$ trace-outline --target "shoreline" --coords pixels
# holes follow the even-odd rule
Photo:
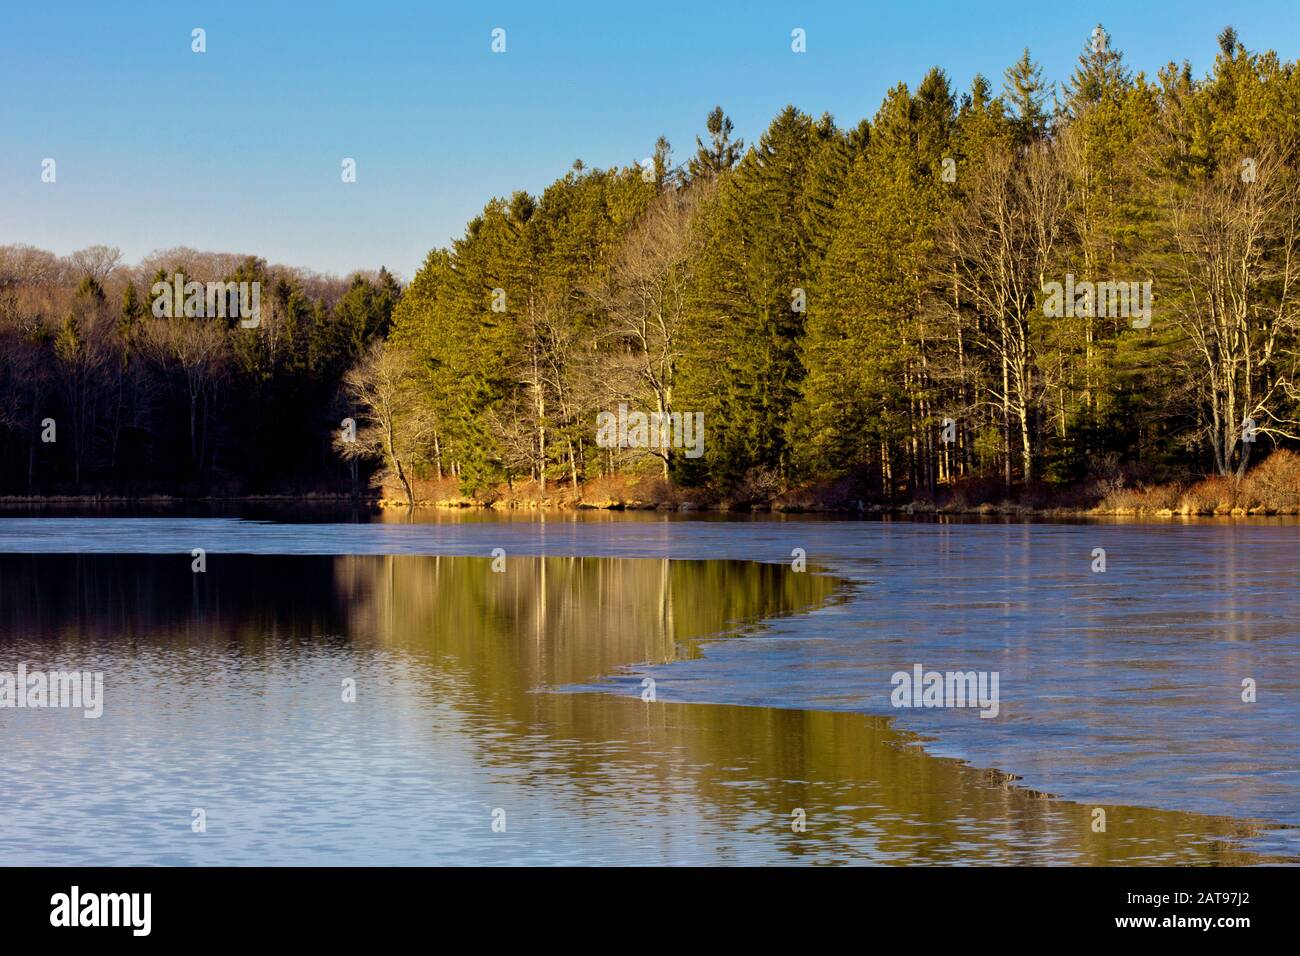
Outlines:
[[[416,501],[412,504],[378,494],[364,496],[311,494],[303,495],[272,494],[227,496],[140,495],[74,495],[0,496],[0,509],[8,507],[59,505],[138,505],[175,506],[205,504],[357,505],[388,511],[422,510],[562,513],[584,511],[731,514],[810,514],[909,517],[920,516],[1058,518],[1119,517],[1163,518],[1212,517],[1300,517],[1300,508],[1217,506],[1213,508],[1168,508],[1032,506],[1009,502],[959,506],[922,501],[898,504],[862,504],[858,507],[792,503],[779,501],[738,504],[724,502],[692,501],[673,503],[640,501],[528,500],[490,501],[465,498]]]

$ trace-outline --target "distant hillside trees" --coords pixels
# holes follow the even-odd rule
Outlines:
[[[353,490],[352,473],[330,448],[340,420],[350,408],[342,379],[373,344],[387,334],[402,289],[387,271],[340,280],[268,265],[261,259],[174,249],[155,254],[135,268],[124,267],[116,250],[98,246],[62,258],[27,246],[0,247],[0,494],[233,494]],[[247,329],[235,318],[154,316],[150,289],[178,273],[196,281],[257,281],[263,290],[260,325]]]

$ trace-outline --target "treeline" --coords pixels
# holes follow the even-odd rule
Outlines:
[[[341,387],[343,377],[368,347],[387,333],[401,288],[387,271],[341,279],[265,263],[257,257],[203,253],[183,248],[157,252],[135,267],[124,266],[117,249],[96,246],[63,258],[29,246],[0,247],[0,495],[127,494],[220,495],[365,491],[368,476],[331,449],[342,419],[353,412]],[[172,283],[179,272],[186,281],[260,282],[260,322],[250,329],[231,317],[155,317],[151,289],[157,281]]]
[[[490,498],[506,486],[528,496],[568,495],[592,480],[629,475],[742,503],[796,490],[832,501],[1052,493],[1090,483],[1111,491],[1139,482],[1240,473],[1276,445],[1296,443],[1300,323],[1300,70],[1274,53],[1249,53],[1229,27],[1207,75],[1173,62],[1152,77],[1133,72],[1099,26],[1063,86],[1048,85],[1028,52],[1006,70],[1000,90],[980,75],[959,95],[940,68],[890,90],[874,117],[847,128],[787,106],[748,147],[719,107],[683,164],[661,137],[648,163],[612,170],[575,167],[541,193],[492,200],[450,247],[433,250],[405,291],[387,271],[337,280],[241,257],[169,249],[127,269],[113,250],[96,247],[62,259],[27,246],[0,247],[0,493],[242,493],[364,490],[375,465],[410,498],[423,480]],[[151,284],[181,272],[189,279],[261,283],[261,324],[245,329],[236,318],[156,318],[149,309]],[[598,441],[598,414],[617,411],[704,416],[703,456],[638,440],[629,448]]]
[[[450,248],[432,251],[395,311],[393,333],[350,375],[350,394],[370,411],[354,453],[382,455],[396,482],[454,477],[467,493],[528,481],[543,493],[614,473],[660,474],[738,501],[818,483],[854,496],[921,496],[962,483],[998,489],[1067,486],[1081,481],[1238,472],[1295,431],[1300,281],[1300,72],[1273,53],[1249,53],[1228,28],[1210,74],[1197,78],[1187,62],[1135,75],[1099,26],[1062,89],[1047,85],[1028,52],[1007,70],[1000,93],[979,75],[960,96],[936,67],[914,88],[892,88],[874,118],[847,129],[787,107],[747,150],[719,108],[687,163],[677,166],[663,139],[645,167],[571,171],[541,194],[493,200]],[[622,404],[645,412],[704,412],[706,452],[697,460],[671,448],[605,448],[596,443],[596,416]]]

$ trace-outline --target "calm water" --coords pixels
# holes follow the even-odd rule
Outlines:
[[[1238,863],[1300,860],[1300,596],[1300,526],[1278,520],[1160,524],[960,524],[588,514],[546,519],[448,514],[366,516],[260,511],[261,521],[194,513],[131,518],[15,514],[0,518],[0,669],[103,671],[104,717],[90,721],[74,711],[1,709],[0,835],[7,863],[1115,863]],[[890,675],[919,663],[927,670],[986,670],[1000,673],[1000,716],[981,720],[976,710],[892,708]],[[207,550],[207,572],[191,573],[191,548]],[[794,548],[807,552],[808,573],[789,569]],[[1093,808],[1106,808],[1106,833],[1092,833]],[[1258,701],[1241,702],[1242,679],[1256,681]],[[1090,571],[1096,547],[1106,549],[1107,572]],[[656,702],[641,701],[643,678],[655,679]],[[191,832],[193,809],[205,811],[207,832]],[[805,811],[807,832],[791,832],[794,809]],[[492,571],[492,549],[505,550],[505,572]],[[343,701],[343,681],[355,681],[356,702]]]

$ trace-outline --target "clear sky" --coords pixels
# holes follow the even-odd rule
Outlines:
[[[1065,79],[1096,22],[1102,22],[1135,71],[1189,58],[1198,75],[1211,67],[1219,29],[1231,22],[1249,50],[1275,49],[1287,60],[1300,55],[1300,0],[1063,2],[711,2],[707,1],[458,3],[93,0],[0,0],[0,243],[25,242],[63,253],[95,243],[119,246],[131,262],[154,249],[177,245],[262,255],[271,260],[334,273],[386,265],[410,279],[430,248],[448,243],[489,198],[521,188],[538,191],[580,158],[590,166],[628,165],[650,154],[656,136],[668,135],[679,162],[689,154],[709,108],[720,102],[749,142],[787,102],[816,115],[829,110],[845,127],[875,112],[889,86],[903,80],[913,86],[932,64],[943,67],[959,91],[980,71],[1000,89],[1003,69],[1028,45],[1050,80]],[[807,54],[790,52],[793,28],[807,30]],[[207,53],[191,53],[191,29],[206,29]],[[357,183],[340,182],[344,157],[357,160]],[[41,183],[41,161],[57,161],[57,183]],[[506,53],[491,53],[491,30],[506,30]]]

